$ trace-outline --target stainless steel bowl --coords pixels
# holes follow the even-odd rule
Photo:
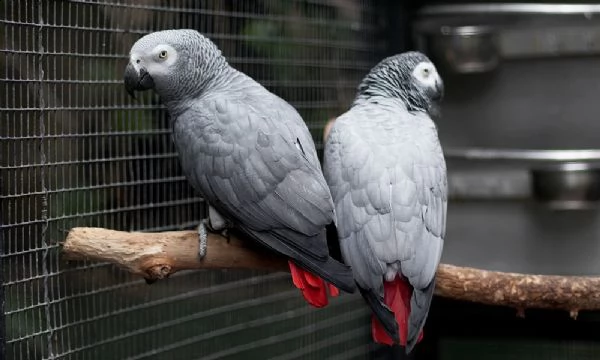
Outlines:
[[[425,6],[417,12],[413,25],[415,41],[418,49],[437,58],[440,63],[448,66],[450,70],[459,73],[479,73],[494,70],[501,62],[519,59],[535,59],[562,56],[600,55],[600,43],[596,40],[600,33],[600,4],[573,4],[566,2],[562,4],[512,3],[474,4],[470,3]]]
[[[492,27],[478,25],[476,26],[457,26],[459,27],[445,26],[441,27],[439,33],[434,35],[430,38],[431,44],[431,50],[436,58],[441,59],[454,71],[458,73],[478,73],[491,71],[498,66],[500,59],[498,49],[498,39]]]
[[[593,209],[598,207],[600,199],[600,165],[591,163],[561,163],[535,168],[531,170],[532,193],[535,199],[545,204],[552,209],[561,210],[572,210]]]
[[[543,150],[474,148],[450,148],[444,150],[446,159],[453,169],[463,172],[458,188],[460,195],[470,194],[500,199],[530,198],[552,209],[569,210],[592,209],[600,207],[600,149]],[[473,181],[465,177],[465,169],[479,168],[488,173],[488,180],[483,175]],[[451,179],[456,180],[456,175],[448,174]]]

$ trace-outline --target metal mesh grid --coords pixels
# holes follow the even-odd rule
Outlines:
[[[320,147],[322,129],[328,118],[340,113],[352,99],[358,80],[374,61],[376,14],[371,1],[308,0],[202,1],[168,0],[120,1],[0,0],[0,107],[0,172],[3,276],[5,285],[6,359],[323,359],[336,353],[338,360],[363,356],[368,339],[367,310],[356,296],[343,296],[326,309],[315,310],[305,305],[287,274],[240,271],[188,271],[152,285],[104,263],[66,263],[59,257],[59,243],[73,226],[94,226],[125,230],[174,230],[194,227],[203,214],[202,202],[182,178],[162,107],[152,94],[144,92],[136,102],[126,96],[121,79],[130,45],[144,33],[167,28],[197,28],[216,42],[233,65],[292,103],[307,121]]]

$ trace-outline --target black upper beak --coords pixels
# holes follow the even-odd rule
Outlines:
[[[444,85],[442,80],[440,78],[435,84],[435,93],[433,97],[431,98],[435,101],[440,101],[443,99],[444,93]]]
[[[141,67],[138,74],[138,72],[130,61],[127,66],[125,70],[124,77],[124,82],[125,88],[128,94],[134,98],[135,98],[135,91],[142,91],[154,88],[154,82],[152,78],[145,68]]]

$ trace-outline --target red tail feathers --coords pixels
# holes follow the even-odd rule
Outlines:
[[[289,265],[294,285],[302,291],[303,296],[307,302],[313,306],[318,308],[326,306],[328,303],[327,289],[329,289],[329,294],[334,297],[339,295],[339,290],[334,286],[326,282],[319,277],[299,267],[291,261],[289,261]]]
[[[400,345],[406,346],[408,327],[408,319],[410,312],[410,301],[412,294],[412,286],[406,281],[397,276],[392,282],[384,281],[384,302],[394,313],[399,327]],[[388,336],[380,322],[373,315],[372,320],[372,334],[374,342],[390,345],[394,344],[393,339]],[[423,331],[420,332],[417,343],[421,341],[423,337]]]

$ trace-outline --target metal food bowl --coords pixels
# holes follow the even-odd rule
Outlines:
[[[498,51],[498,41],[495,33],[491,27],[487,26],[462,26],[456,27],[444,26],[440,28],[440,33],[431,37],[431,49],[435,56],[442,59],[457,73],[478,73],[490,71],[498,66],[500,59]]]
[[[600,167],[598,164],[586,163],[563,163],[561,164],[555,164],[537,168],[531,169],[532,192],[535,199],[546,204],[549,208],[559,210],[572,210],[595,209],[600,205]]]

